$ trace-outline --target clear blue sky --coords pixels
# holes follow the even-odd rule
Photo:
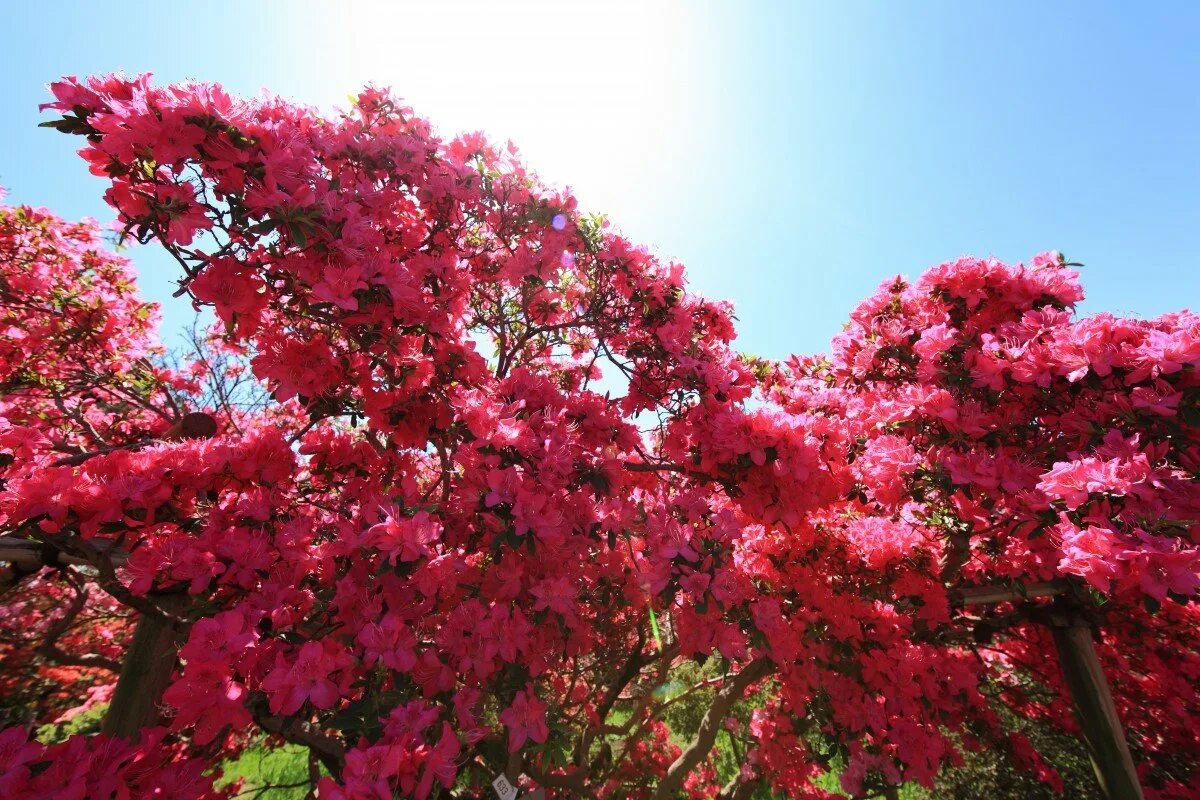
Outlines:
[[[390,85],[445,132],[479,128],[520,145],[531,165],[552,183],[573,186],[588,210],[605,211],[628,236],[686,264],[695,290],[737,303],[743,349],[772,357],[824,350],[852,306],[886,277],[968,253],[1018,260],[1054,248],[1085,264],[1086,311],[1110,310],[1149,316],[1200,302],[1200,4],[1016,3],[744,3],[671,5],[644,3],[382,3],[90,3],[37,1],[9,5],[0,34],[0,184],[10,187],[10,201],[50,206],[65,215],[112,219],[100,198],[102,186],[74,155],[75,141],[36,126],[46,83],[63,74],[152,71],[161,82],[189,78],[218,81],[239,94],[268,89],[295,100],[330,108],[367,81]],[[168,333],[191,312],[169,296],[173,267],[148,247],[131,251],[149,297],[164,302]]]

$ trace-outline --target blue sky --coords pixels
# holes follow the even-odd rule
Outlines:
[[[112,219],[101,200],[102,182],[87,173],[70,139],[36,126],[48,82],[64,74],[152,71],[161,82],[189,78],[218,81],[239,94],[267,89],[295,100],[331,109],[367,81],[391,86],[445,133],[479,129],[519,144],[529,163],[550,183],[573,186],[585,209],[605,212],[630,237],[687,264],[693,289],[737,304],[742,349],[770,357],[823,350],[854,304],[884,279],[971,252],[1016,261],[1053,248],[1084,264],[1085,312],[1104,310],[1147,316],[1200,304],[1200,4],[1014,3],[481,3],[85,3],[40,1],[7,7],[0,39],[0,184],[10,187],[10,201],[49,206],[65,216]],[[168,336],[188,319],[191,308],[169,297],[174,270],[159,253],[141,247],[131,251],[147,295],[163,303]]]

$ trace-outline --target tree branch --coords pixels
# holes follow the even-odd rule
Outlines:
[[[714,744],[722,722],[729,713],[733,705],[741,699],[746,689],[753,683],[771,673],[775,667],[767,658],[758,658],[746,666],[719,691],[704,717],[695,737],[671,766],[650,800],[666,800],[673,798],[687,776],[708,754]]]
[[[639,626],[637,632],[637,642],[628,659],[614,681],[607,689],[596,710],[598,723],[601,728],[605,725],[608,715],[623,690],[641,671],[644,666],[653,662],[653,658],[646,659],[642,653],[645,642],[645,631],[643,626]],[[580,735],[575,752],[575,764],[583,767],[595,732],[585,725]]]
[[[76,655],[65,653],[58,645],[58,640],[70,627],[86,605],[88,594],[86,586],[78,585],[71,580],[75,595],[64,614],[48,626],[43,639],[36,649],[38,654],[57,664],[63,665],[105,669],[118,674],[122,666],[114,660],[98,654],[89,653]]]
[[[721,790],[715,800],[749,800],[762,782],[759,777],[745,778],[739,773],[730,780]]]
[[[255,712],[251,709],[259,726],[270,733],[280,736],[289,742],[308,747],[328,770],[335,776],[340,775],[344,762],[346,748],[340,740],[323,732],[315,725],[300,720]]]

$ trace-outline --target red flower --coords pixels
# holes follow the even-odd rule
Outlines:
[[[546,722],[546,705],[536,698],[531,684],[516,695],[511,705],[500,714],[500,719],[509,730],[509,752],[516,752],[529,740],[543,744],[549,736],[549,729]]]

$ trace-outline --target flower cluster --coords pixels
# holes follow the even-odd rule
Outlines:
[[[213,777],[208,774],[208,764],[202,759],[188,756],[179,746],[166,743],[162,729],[147,729],[137,742],[105,737],[74,737],[60,744],[49,746],[30,740],[20,727],[10,727],[0,732],[0,793],[14,800],[35,800],[48,797],[96,800],[149,800],[166,796],[183,800],[219,800],[230,796],[230,792],[213,790]]]
[[[998,699],[1020,718],[1071,719],[1054,661],[1049,635],[1036,622],[1047,601],[985,609],[982,619],[952,608],[956,592],[978,586],[1019,587],[1037,584],[1059,585],[1073,609],[1104,631],[1101,653],[1149,794],[1162,797],[1191,796],[1179,789],[1198,767],[1194,760],[1174,761],[1174,753],[1197,752],[1200,741],[1183,719],[1200,713],[1200,695],[1176,676],[1196,672],[1200,563],[1200,413],[1200,316],[1183,312],[1145,321],[1101,315],[1077,320],[1070,308],[1083,297],[1076,274],[1058,253],[1047,253],[1025,266],[967,257],[932,268],[914,282],[892,279],[855,309],[829,360],[796,358],[767,376],[768,395],[790,413],[825,414],[844,421],[854,491],[811,517],[829,537],[824,556],[850,557],[869,570],[855,591],[859,598],[873,597],[910,629],[896,645],[857,660],[864,664],[881,656],[932,659],[937,673],[950,676],[954,660],[975,650],[988,669],[976,676],[1002,688]],[[848,789],[932,776],[912,747],[943,760],[941,735],[921,722],[928,712],[896,706],[888,689],[885,717],[850,728],[878,743],[859,756],[854,742],[844,780]],[[971,688],[966,694],[977,707],[942,708],[975,720],[974,731],[996,727],[994,713]],[[1054,771],[998,735],[995,744],[1053,784]],[[1053,709],[1031,699],[1030,680],[1056,690]],[[827,716],[839,726],[852,704],[843,697]],[[1160,641],[1171,641],[1173,667],[1165,669]],[[939,653],[911,647],[915,641],[944,643]],[[932,706],[940,689],[933,684],[919,696]],[[881,642],[884,628],[873,621],[871,638]],[[833,682],[825,678],[814,686],[829,695]],[[889,685],[900,667],[888,661]],[[967,642],[954,631],[970,624]]]

